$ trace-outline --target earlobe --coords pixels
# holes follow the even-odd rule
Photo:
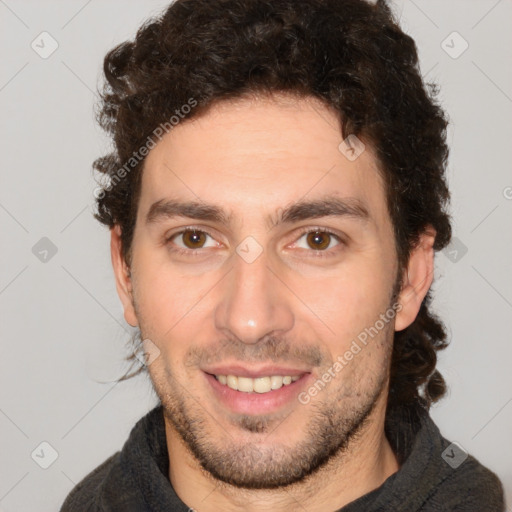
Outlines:
[[[130,269],[125,260],[122,249],[121,230],[120,226],[116,225],[111,230],[111,257],[116,283],[116,287],[118,295],[122,303],[124,311],[124,317],[128,324],[134,327],[138,325],[137,317],[136,317],[133,299],[132,279]]]
[[[421,234],[417,245],[411,252],[407,267],[404,271],[402,287],[398,299],[402,309],[396,314],[395,331],[400,331],[406,328],[413,323],[420,309],[422,302],[429,290],[433,280],[434,266],[434,251],[433,247],[435,240],[436,232],[431,226]]]

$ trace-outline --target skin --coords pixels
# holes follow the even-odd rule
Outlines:
[[[409,258],[408,267],[399,272],[392,228],[382,181],[370,146],[352,162],[337,149],[342,140],[336,115],[315,99],[279,95],[220,102],[200,117],[181,122],[151,150],[145,162],[130,264],[122,258],[119,226],[111,231],[112,261],[126,322],[141,329],[142,339],[150,339],[160,352],[148,368],[152,383],[164,407],[170,481],[183,502],[199,511],[229,510],[294,510],[300,505],[310,512],[335,510],[378,487],[400,467],[384,433],[390,357],[394,332],[411,325],[432,282],[435,231],[427,229]],[[307,371],[295,394],[309,389],[351,345],[353,341],[396,301],[401,311],[305,405],[295,397],[269,413],[239,414],[221,402],[205,377],[205,365],[239,363],[250,369],[277,363]],[[326,197],[357,198],[369,212],[367,221],[349,216],[326,216],[269,226],[286,207],[300,201]],[[231,217],[229,223],[180,217],[159,217],[148,224],[146,217],[154,202],[170,198],[218,205]],[[272,477],[281,482],[324,444],[343,442],[322,464],[289,485],[254,489],[255,483]],[[318,249],[302,231],[306,228],[335,231],[343,241],[327,237],[327,249]],[[248,236],[255,238],[263,252],[249,264],[235,250]],[[189,249],[185,243],[191,239],[177,233],[189,226],[208,232],[204,247]],[[393,301],[392,291],[400,274],[404,283]],[[201,456],[210,460],[210,469],[201,467]]]

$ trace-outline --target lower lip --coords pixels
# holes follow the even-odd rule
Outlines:
[[[205,373],[206,378],[218,400],[233,412],[241,414],[255,415],[272,413],[295,401],[298,405],[298,394],[305,388],[310,374],[305,374],[299,379],[288,385],[283,385],[281,388],[264,393],[235,391],[226,385],[220,383],[213,375]]]

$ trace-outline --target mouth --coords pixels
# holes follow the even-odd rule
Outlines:
[[[202,370],[208,386],[213,394],[215,401],[219,402],[230,412],[247,415],[262,415],[280,411],[285,407],[289,408],[300,405],[297,398],[299,393],[306,388],[312,375],[310,371],[282,368],[269,368],[257,370],[249,370],[236,366],[214,369]]]
[[[262,394],[277,390],[294,382],[300,379],[302,375],[296,375],[292,376],[288,375],[284,376],[278,375],[266,376],[255,378],[231,375],[214,375],[217,381],[233,390],[251,394],[253,392]]]

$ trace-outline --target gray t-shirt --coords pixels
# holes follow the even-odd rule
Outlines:
[[[505,512],[503,489],[498,477],[471,456],[466,454],[443,437],[426,410],[419,406],[388,411],[385,428],[387,437],[400,463],[400,470],[391,476],[378,488],[348,504],[337,512],[437,512],[441,511],[472,512]],[[163,413],[161,405],[152,410],[135,425],[121,451],[113,455],[83,479],[71,492],[59,512],[189,512],[189,507],[178,498],[168,479],[168,457]]]

